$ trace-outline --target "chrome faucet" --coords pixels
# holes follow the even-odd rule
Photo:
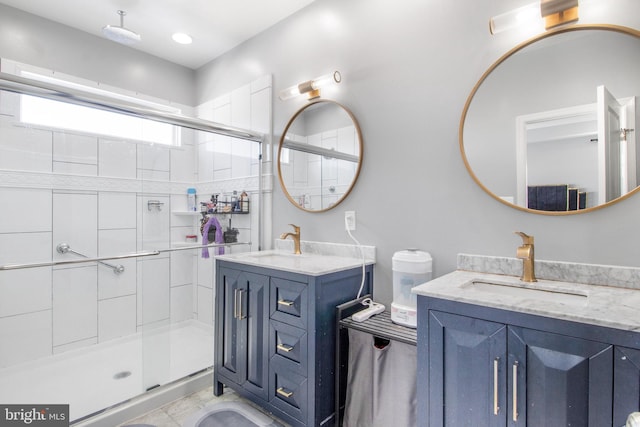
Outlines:
[[[300,227],[293,224],[288,224],[290,225],[294,228],[294,232],[285,233],[281,234],[280,238],[285,239],[290,236],[293,239],[294,243],[294,253],[297,254],[301,254],[300,245]]]
[[[523,260],[523,271],[520,280],[527,282],[536,282],[534,263],[535,258],[534,255],[534,237],[521,232],[516,232],[514,233],[520,235],[523,241],[523,244],[517,248],[517,258]]]

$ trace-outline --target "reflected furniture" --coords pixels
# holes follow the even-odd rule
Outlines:
[[[575,25],[543,33],[520,44],[503,55],[484,73],[471,92],[464,107],[459,128],[459,145],[466,169],[481,188],[500,202],[524,211],[550,215],[563,215],[591,211],[621,200],[637,192],[640,184],[640,139],[636,133],[637,99],[640,94],[640,80],[635,71],[640,65],[640,30],[612,25]],[[546,195],[546,187],[560,184],[575,190],[565,194],[567,202],[557,204],[557,197]],[[534,196],[542,194],[540,200],[528,203],[528,193]]]

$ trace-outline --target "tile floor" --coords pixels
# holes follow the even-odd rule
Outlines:
[[[128,421],[120,425],[119,427],[138,424],[149,424],[158,427],[182,427],[183,424],[192,414],[205,407],[223,401],[245,400],[244,399],[232,390],[226,388],[222,396],[218,397],[213,395],[213,387],[209,387],[205,389],[163,406],[137,418]],[[280,420],[277,420],[285,427],[289,427],[289,425]],[[263,412],[261,408],[257,407],[250,402],[245,401]]]

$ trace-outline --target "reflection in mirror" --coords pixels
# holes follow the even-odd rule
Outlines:
[[[471,93],[462,116],[460,132],[460,147],[468,170],[481,187],[494,197],[516,208],[542,213],[574,213],[601,207],[625,197],[636,191],[640,182],[640,149],[636,131],[639,112],[636,106],[640,90],[640,79],[637,72],[640,66],[640,32],[628,28],[611,26],[575,26],[543,34],[522,44],[506,54],[485,73]]]
[[[318,100],[304,106],[292,117],[283,133],[278,150],[278,168],[281,185],[290,202],[306,211],[323,211],[333,208],[343,200],[351,190],[359,174],[362,156],[362,141],[360,129],[354,115],[343,106],[331,100]]]

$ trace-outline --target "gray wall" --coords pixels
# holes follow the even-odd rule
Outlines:
[[[168,62],[159,58],[81,31],[26,13],[14,8],[0,5],[0,57],[76,76],[190,106],[195,106],[194,70]]]
[[[123,46],[0,6],[0,56],[194,106],[267,74],[273,74],[275,95],[283,88],[338,69],[344,82],[323,94],[349,107],[361,123],[365,146],[363,170],[353,192],[336,210],[314,214],[301,211],[289,203],[274,180],[273,236],[290,229],[289,222],[302,226],[302,239],[351,243],[344,229],[344,210],[357,211],[356,237],[364,244],[377,246],[376,298],[387,303],[392,297],[392,253],[413,246],[430,252],[434,259],[435,277],[454,270],[458,252],[512,257],[521,239],[512,233],[518,229],[534,235],[538,259],[640,266],[637,247],[640,194],[602,210],[580,215],[558,217],[524,213],[497,202],[477,186],[465,169],[458,147],[458,126],[465,100],[484,71],[501,55],[531,35],[516,31],[490,36],[487,23],[489,17],[525,4],[531,0],[403,0],[401,5],[383,0],[318,0],[314,4],[195,72]],[[601,14],[593,15],[581,6],[581,23],[605,22],[640,28],[640,2],[636,0],[594,1]],[[274,141],[278,140],[291,115],[306,102],[302,99],[283,102],[274,96]],[[600,3],[613,7],[615,11],[600,7]]]
[[[289,203],[275,182],[272,223],[274,235],[289,229],[288,223],[300,224],[304,240],[351,242],[344,229],[344,210],[357,211],[356,237],[364,244],[377,246],[376,298],[386,303],[392,299],[392,254],[407,247],[418,247],[433,254],[435,277],[455,270],[457,253],[514,256],[521,239],[512,233],[518,229],[534,235],[538,259],[640,266],[638,251],[640,194],[596,212],[571,216],[546,216],[518,211],[495,200],[480,189],[467,173],[459,152],[458,131],[460,117],[466,98],[484,71],[504,53],[531,35],[517,31],[491,36],[488,30],[489,17],[526,4],[531,0],[476,0],[468,1],[402,0],[402,4],[381,0],[318,0],[313,5],[197,71],[199,100],[208,99],[265,72],[274,74],[274,95],[288,86],[339,69],[344,79],[334,92],[324,94],[348,106],[359,120],[364,138],[364,165],[353,193],[336,210],[313,214],[299,210]],[[640,28],[640,3],[636,0],[613,0],[595,3],[599,16],[581,7],[581,23],[610,23]],[[304,104],[304,100],[281,101],[274,96],[274,141],[278,140],[290,116]],[[599,6],[604,2],[616,12]]]

